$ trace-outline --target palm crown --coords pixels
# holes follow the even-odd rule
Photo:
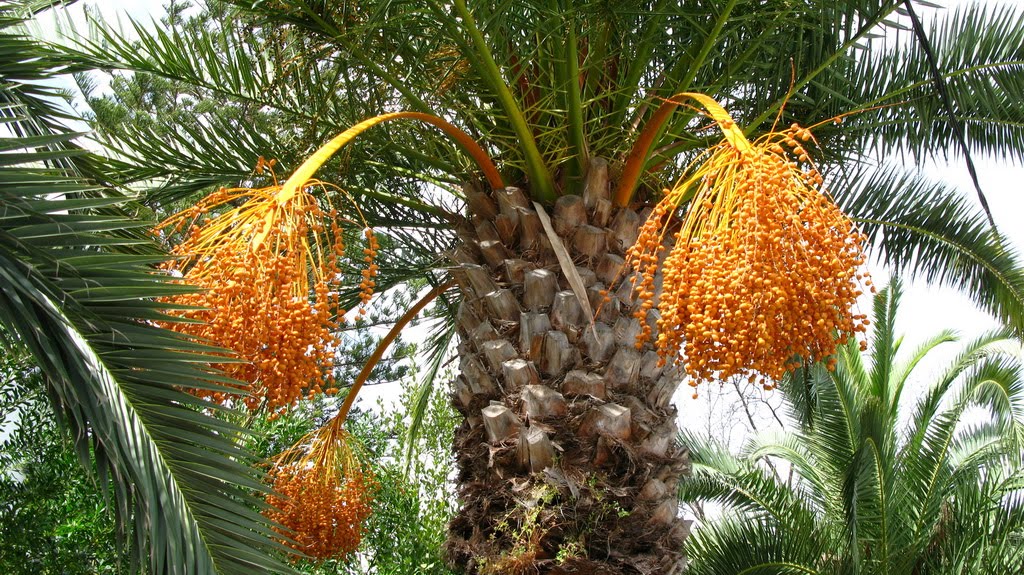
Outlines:
[[[446,117],[482,143],[512,184],[529,182],[528,193],[549,203],[560,193],[580,192],[589,157],[607,158],[615,175],[632,153],[642,155],[642,197],[670,186],[690,157],[717,139],[701,115],[685,106],[657,127],[646,150],[634,149],[638,136],[662,101],[688,89],[703,92],[721,101],[749,136],[778,124],[812,126],[818,144],[812,152],[839,204],[871,238],[879,256],[895,269],[958,287],[971,286],[979,304],[1010,323],[1021,308],[1021,279],[1012,271],[1012,257],[984,223],[977,208],[941,184],[873,158],[907,154],[917,158],[942,157],[956,149],[955,131],[964,128],[971,154],[998,150],[1010,157],[1020,154],[1024,143],[1015,126],[1023,112],[1010,95],[1020,90],[1018,67],[1020,16],[1012,10],[966,7],[938,15],[929,31],[937,64],[955,108],[951,121],[934,86],[926,52],[915,42],[879,42],[877,35],[907,27],[900,2],[845,2],[836,5],[733,2],[698,7],[646,2],[606,4],[521,3],[447,8],[430,3],[404,2],[334,8],[310,3],[254,4],[246,24],[227,24],[215,30],[184,26],[158,34],[138,28],[146,50],[108,30],[101,43],[83,45],[76,57],[97,67],[134,69],[196,87],[196,95],[234,100],[247,115],[202,113],[180,139],[164,137],[153,124],[120,124],[111,144],[126,151],[134,177],[167,178],[158,197],[174,197],[224,179],[246,180],[259,154],[274,154],[287,167],[358,120],[390,110],[407,109]],[[419,181],[443,184],[460,197],[459,183],[473,170],[441,134],[410,125],[393,125],[361,136],[365,142],[346,151],[344,187],[357,192],[371,223],[391,224],[397,234],[420,225],[435,229],[445,208],[425,201]],[[239,138],[239,128],[267,117],[280,135],[271,138],[262,129]],[[198,153],[212,161],[186,162],[184,157]],[[419,234],[404,246],[413,251],[424,239]]]
[[[1020,266],[978,209],[948,188],[897,167],[874,164],[869,153],[930,158],[950,148],[963,127],[968,153],[992,151],[1017,155],[1022,151],[1020,50],[1021,14],[968,8],[939,16],[929,34],[932,58],[920,43],[873,42],[877,34],[898,29],[902,2],[725,2],[694,5],[671,2],[458,2],[450,6],[431,2],[241,2],[209,6],[221,25],[177,19],[169,30],[135,27],[136,41],[98,24],[96,39],[76,39],[62,50],[77,68],[125,69],[172,83],[184,113],[125,114],[116,100],[92,99],[100,134],[118,158],[108,173],[118,183],[159,182],[145,197],[159,210],[209,186],[234,182],[248,189],[267,182],[251,171],[260,155],[273,156],[288,170],[330,138],[367,117],[403,109],[440,118],[474,138],[494,160],[501,177],[549,209],[560,197],[593,191],[594,174],[607,173],[604,186],[623,191],[606,197],[627,220],[680,176],[691,160],[719,140],[705,116],[673,97],[684,92],[706,93],[726,106],[740,131],[752,139],[778,125],[812,126],[817,143],[810,151],[827,180],[827,188],[890,266],[969,290],[979,304],[1016,329],[1024,323],[1024,294]],[[464,309],[494,293],[492,309],[451,319],[464,339],[463,373],[478,373],[456,385],[473,426],[460,440],[466,453],[481,442],[480,407],[524,393],[551,394],[531,388],[504,397],[484,384],[478,364],[506,378],[533,374],[523,364],[537,363],[546,387],[570,393],[560,379],[570,373],[588,385],[605,376],[611,392],[642,400],[598,398],[614,408],[580,401],[581,419],[636,413],[637,430],[611,440],[605,428],[581,444],[589,465],[612,467],[618,456],[609,441],[637,441],[666,459],[625,478],[606,471],[591,495],[589,516],[617,525],[599,504],[604,493],[628,493],[615,503],[637,514],[620,523],[660,520],[665,527],[637,540],[633,560],[601,556],[600,537],[627,539],[614,526],[583,542],[578,569],[613,564],[624,570],[649,568],[665,548],[665,572],[678,568],[680,532],[666,491],[682,471],[682,453],[661,440],[674,429],[674,411],[665,404],[679,380],[655,370],[625,369],[623,379],[599,373],[632,358],[629,339],[609,336],[623,317],[630,332],[628,294],[597,319],[607,328],[586,341],[582,329],[543,321],[568,299],[508,304],[502,290],[518,295],[529,282],[550,282],[540,269],[561,270],[572,283],[572,265],[544,250],[528,254],[536,273],[523,281],[512,268],[489,265],[492,282],[462,283]],[[319,177],[337,181],[355,200],[367,225],[383,232],[388,244],[379,261],[378,291],[418,277],[439,284],[452,263],[437,255],[455,246],[496,241],[479,221],[463,218],[453,197],[470,202],[469,215],[486,218],[488,201],[512,201],[508,217],[539,218],[532,203],[497,195],[474,206],[476,169],[438,131],[390,121],[385,128],[371,128],[326,165]],[[541,528],[533,549],[491,547],[457,521],[453,553],[486,559],[470,569],[495,569],[522,558],[552,569],[553,547],[583,534]],[[502,348],[499,336],[526,332],[527,318],[552,341],[579,348],[552,361],[533,356],[529,338]],[[519,467],[534,447],[538,470],[545,468],[546,442],[568,442],[554,422],[554,410],[539,421],[555,430],[521,435]],[[511,491],[497,498],[508,509],[469,508],[527,523]],[[464,486],[495,480],[468,458],[462,461]],[[577,497],[570,474],[560,485],[560,505]],[[482,537],[513,539],[492,521]],[[586,286],[566,290],[585,303],[593,274]],[[638,502],[633,495],[651,485],[657,496]],[[508,439],[488,424],[492,445]],[[332,197],[334,206],[352,206],[341,193]],[[441,186],[452,195],[439,194],[419,182]],[[478,263],[464,260],[457,266],[472,271]],[[570,246],[578,264],[588,255]],[[588,203],[590,223],[602,220]],[[525,315],[501,313],[512,306]]]

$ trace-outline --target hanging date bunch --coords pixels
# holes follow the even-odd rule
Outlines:
[[[345,311],[339,307],[340,262],[345,256],[345,246],[336,211],[323,205],[307,190],[325,186],[314,180],[292,189],[276,184],[272,185],[260,188],[223,188],[160,224],[159,228],[169,233],[184,231],[185,239],[171,250],[177,257],[164,267],[181,275],[181,282],[202,289],[197,293],[174,296],[169,303],[192,308],[175,313],[197,322],[167,324],[171,328],[235,352],[242,362],[226,362],[218,366],[230,377],[248,384],[247,394],[222,390],[194,390],[199,396],[220,402],[241,398],[250,411],[265,405],[272,415],[320,392],[335,392],[332,371],[339,330]],[[269,162],[260,161],[257,172],[270,167]],[[372,232],[367,230],[367,236],[377,249]],[[365,300],[372,281],[363,287]]]
[[[275,492],[266,498],[271,508],[265,512],[268,518],[285,528],[276,530],[282,535],[284,543],[304,555],[320,559],[342,558],[359,548],[367,519],[371,512],[376,482],[369,467],[362,463],[353,448],[353,440],[335,420],[278,458],[268,476]]]
[[[627,255],[627,261],[638,274],[636,291],[642,303],[635,314],[643,320],[655,305],[659,311],[656,344],[663,362],[682,362],[693,386],[739,376],[770,389],[784,374],[806,361],[826,361],[831,368],[836,347],[867,327],[867,316],[852,312],[857,298],[872,283],[863,271],[865,238],[822,189],[822,176],[812,167],[804,144],[813,139],[809,131],[797,125],[748,141],[723,108],[708,96],[687,94],[703,104],[726,138],[693,165],[687,177],[666,193],[642,228],[639,239]],[[663,273],[661,294],[655,302],[655,273]],[[641,334],[639,344],[653,336],[650,327]],[[680,222],[679,208],[688,202],[688,207]]]

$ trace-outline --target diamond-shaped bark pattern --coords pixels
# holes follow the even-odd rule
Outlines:
[[[629,289],[609,288],[622,266],[624,251],[636,238],[642,216],[631,209],[614,210],[608,198],[607,164],[598,159],[592,161],[585,197],[563,196],[548,213],[559,240],[552,243],[532,202],[517,188],[486,192],[467,186],[467,216],[458,229],[463,245],[451,255],[453,270],[464,296],[458,319],[462,372],[455,386],[454,405],[466,418],[455,436],[461,511],[452,522],[447,550],[451,563],[471,573],[679,573],[686,562],[682,544],[689,526],[676,516],[676,484],[688,468],[685,449],[676,444],[676,409],[669,403],[681,377],[677,370],[657,368],[657,356],[649,344],[637,350],[634,337],[640,330]],[[555,254],[559,242],[569,254],[597,322],[591,322]],[[563,548],[584,550],[578,553],[558,553]],[[603,297],[611,289],[611,302]]]

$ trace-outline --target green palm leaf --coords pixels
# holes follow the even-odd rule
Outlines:
[[[976,305],[1018,331],[1024,328],[1024,271],[1019,262],[1019,255],[1002,235],[990,228],[983,214],[967,200],[945,185],[891,168],[876,170],[861,168],[844,175],[832,185],[832,189],[846,190],[836,198],[869,237],[878,258],[898,273],[911,277],[922,277],[931,283],[953,287],[971,296]]]
[[[8,141],[0,158],[0,320],[6,344],[28,349],[41,373],[57,413],[73,436],[87,467],[90,442],[101,479],[113,478],[113,505],[133,529],[134,570],[158,573],[218,573],[289,572],[288,567],[266,553],[279,547],[266,520],[259,514],[264,488],[248,454],[237,445],[245,431],[217,416],[215,406],[184,392],[183,388],[214,386],[225,379],[209,368],[211,349],[150,324],[144,319],[169,319],[154,298],[181,292],[183,288],[154,272],[152,264],[163,258],[141,231],[142,223],[101,210],[126,207],[125,199],[83,179],[72,167],[84,154],[69,147],[67,134],[46,132],[61,129],[50,117],[32,115],[46,109],[44,88],[23,86],[6,75],[3,95],[15,106],[7,109],[26,138]],[[47,53],[10,29],[18,20],[5,20],[0,38],[0,73],[22,66],[22,80],[35,69],[35,80],[46,80],[53,71],[47,66]]]
[[[965,129],[966,142],[973,153],[1019,156],[1024,147],[1024,107],[1019,95],[1024,93],[1022,39],[1024,35],[1024,13],[1016,5],[988,6],[983,3],[972,3],[937,13],[927,34],[934,48],[939,70],[945,80],[957,120]],[[951,152],[955,156],[961,155],[956,146],[955,126],[951,125],[930,79],[928,59],[918,42],[906,42],[886,50],[873,50],[865,57],[857,60],[848,85],[856,91],[851,98],[862,106],[883,105],[881,109],[850,118],[850,132],[860,145],[869,145],[883,155],[907,151],[916,157],[944,157]]]
[[[834,373],[818,365],[803,369],[779,386],[796,419],[796,429],[791,433],[756,436],[737,457],[707,438],[684,435],[693,453],[694,473],[680,488],[681,501],[723,502],[726,514],[697,530],[692,540],[693,570],[699,573],[782,572],[863,573],[987,573],[993,566],[1013,572],[1022,565],[1021,501],[1024,496],[1020,450],[1024,417],[1024,386],[1019,343],[998,330],[968,343],[918,402],[909,424],[901,431],[899,407],[904,383],[924,356],[954,336],[940,332],[901,361],[894,351],[900,341],[893,330],[901,292],[898,282],[875,297],[876,314],[869,369],[865,369],[854,342],[841,348]],[[760,470],[751,461],[769,455],[791,467],[794,479],[785,482]],[[965,426],[964,415],[968,408],[981,409],[989,418],[981,423]],[[743,547],[753,541],[757,549]]]

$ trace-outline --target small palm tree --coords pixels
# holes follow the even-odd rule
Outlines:
[[[998,331],[967,343],[919,399],[907,419],[905,386],[920,362],[956,337],[948,331],[935,335],[901,361],[896,358],[901,341],[892,330],[902,290],[896,281],[875,298],[876,325],[868,354],[863,356],[852,346],[841,351],[834,373],[817,365],[797,372],[781,387],[796,429],[789,433],[763,434],[751,439],[738,456],[710,439],[686,434],[682,439],[690,448],[694,475],[680,486],[680,501],[723,504],[724,514],[701,525],[689,541],[693,574],[845,573],[900,574],[957,573],[1015,573],[1024,568],[1024,462],[1020,456],[1024,432],[1024,385],[1019,342]],[[757,463],[765,456],[792,469],[789,479]],[[973,422],[968,410],[983,408],[986,421]]]
[[[1020,57],[1009,48],[1024,31],[1021,14],[968,9],[941,20],[930,47],[869,43],[871,35],[897,27],[902,1],[805,2],[737,0],[689,3],[656,0],[615,2],[307,2],[211,3],[217,23],[135,31],[142,39],[129,40],[97,23],[100,38],[66,50],[74,64],[154,75],[193,90],[172,101],[207,98],[180,127],[158,123],[103,119],[111,147],[119,152],[122,181],[159,183],[148,197],[158,210],[217,184],[236,189],[272,189],[267,177],[251,171],[262,154],[291,170],[327,140],[334,142],[269,201],[250,229],[281,230],[274,215],[296,196],[314,207],[330,201],[348,222],[365,221],[387,244],[371,273],[378,290],[412,281],[448,286],[449,319],[440,345],[457,340],[461,372],[452,394],[465,421],[456,435],[460,513],[450,527],[449,558],[468,572],[678,573],[684,563],[685,524],[678,518],[674,486],[686,469],[685,451],[675,443],[677,413],[670,399],[682,378],[661,366],[652,343],[635,344],[649,317],[628,290],[610,293],[647,212],[669,187],[676,191],[669,219],[690,200],[686,167],[718,146],[720,127],[736,142],[753,141],[790,125],[815,126],[812,151],[834,197],[892,266],[963,288],[1007,324],[1024,327],[1024,274],[979,211],[952,191],[894,166],[874,167],[869,151],[931,157],[966,135],[964,152],[1024,150]],[[728,105],[732,119],[698,110],[699,92]],[[316,191],[307,181],[323,165],[318,177],[346,188]],[[363,142],[322,163],[359,133]],[[267,234],[261,232],[247,244],[260,249]]]

